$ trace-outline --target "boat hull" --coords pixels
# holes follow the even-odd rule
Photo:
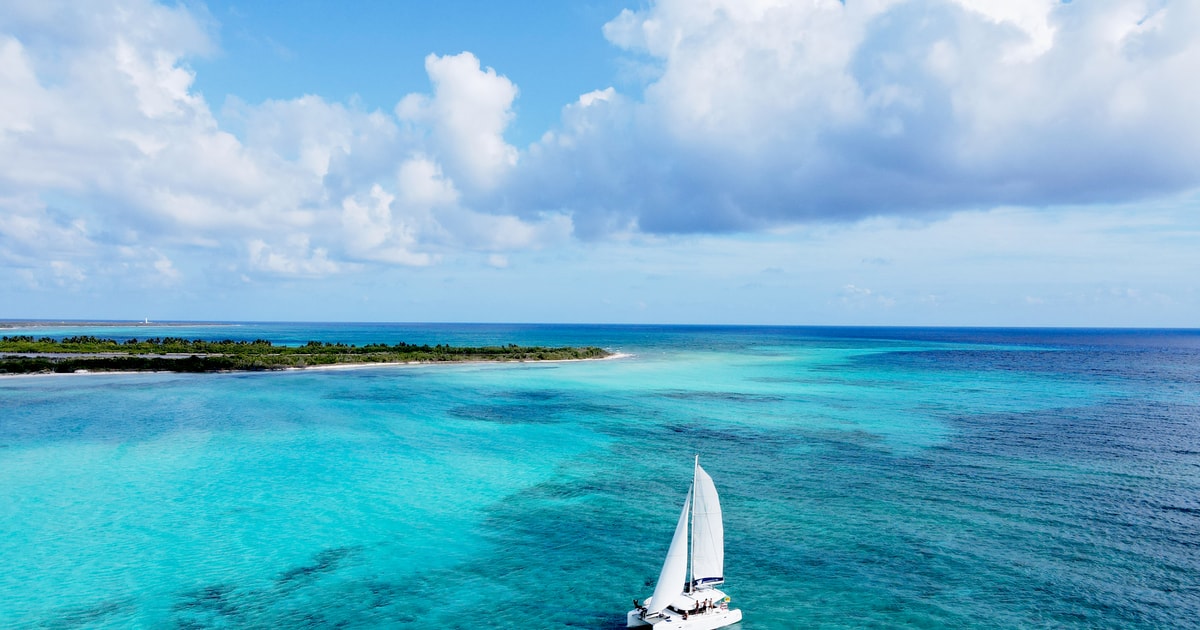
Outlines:
[[[630,611],[627,615],[627,628],[652,628],[656,630],[714,630],[734,624],[742,620],[742,613],[740,609],[717,610],[688,616],[686,620],[679,614],[669,613],[665,616],[647,619],[642,619],[640,611],[636,609]]]

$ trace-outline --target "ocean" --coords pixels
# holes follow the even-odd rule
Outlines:
[[[746,616],[739,628],[1200,628],[1200,331],[525,325],[243,324],[44,326],[0,334],[266,339],[291,345],[319,341],[601,346],[628,356],[609,360],[554,363],[431,365],[227,374],[103,374],[0,377],[0,628],[621,628],[633,600],[651,594],[692,475],[694,456],[716,481],[725,515],[727,593]]]

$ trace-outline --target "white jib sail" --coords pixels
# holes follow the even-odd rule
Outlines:
[[[658,613],[665,609],[683,590],[687,577],[687,535],[688,517],[690,498],[685,503],[651,599],[651,605],[648,609],[648,613]]]
[[[693,537],[693,579],[699,581],[714,578],[723,580],[723,559],[724,555],[722,514],[716,489],[712,479],[704,470],[697,465],[694,498]]]

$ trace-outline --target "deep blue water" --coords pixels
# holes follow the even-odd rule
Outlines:
[[[746,615],[741,628],[948,627],[1182,628],[1200,623],[1200,331],[257,323],[236,325],[48,326],[0,334],[257,339],[293,344],[307,342],[598,345],[632,355],[617,360],[545,364],[412,366],[272,373],[83,375],[0,378],[0,627],[385,627],[618,628],[632,599],[650,594],[698,453],[722,494],[727,539],[727,590]]]

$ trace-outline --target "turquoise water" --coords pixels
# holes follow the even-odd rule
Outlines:
[[[697,454],[718,485],[726,515],[728,593],[746,614],[741,628],[944,627],[1195,628],[1200,614],[1200,334],[1194,331],[1037,331],[559,326],[244,324],[37,329],[36,334],[306,340],[600,345],[632,355],[614,360],[547,364],[414,366],[249,374],[8,377],[0,384],[0,627],[272,627],[619,628],[632,599],[651,593]]]

